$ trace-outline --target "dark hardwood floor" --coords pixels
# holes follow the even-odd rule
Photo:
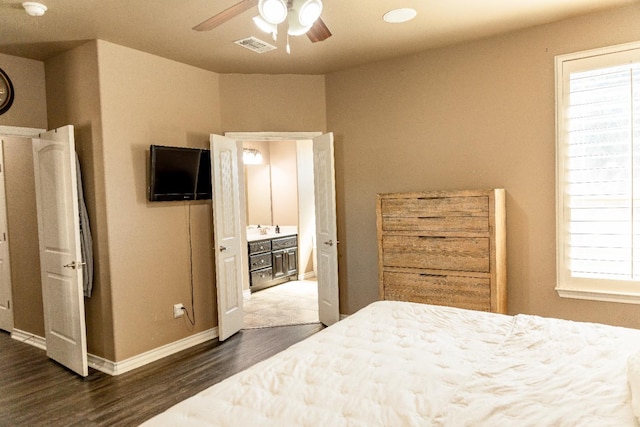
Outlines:
[[[8,333],[0,333],[0,426],[133,426],[142,422],[206,388],[266,358],[315,333],[324,327],[319,324],[302,325],[244,330],[222,343],[213,340],[118,376],[110,376],[90,368],[89,376],[83,379],[60,365],[47,358],[44,351],[12,339]]]

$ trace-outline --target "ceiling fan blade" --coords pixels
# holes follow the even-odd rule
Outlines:
[[[250,9],[258,4],[258,0],[241,0],[241,1],[197,25],[192,29],[198,31],[208,31],[218,26],[240,14]]]
[[[323,41],[333,35],[332,34],[326,25],[319,17],[312,26],[310,30],[306,33],[308,37],[313,43]]]

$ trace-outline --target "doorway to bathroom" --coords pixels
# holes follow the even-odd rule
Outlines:
[[[245,206],[245,181],[242,172],[242,143],[246,141],[267,140],[280,140],[309,141],[312,147],[315,224],[314,250],[318,293],[318,312],[320,323],[329,326],[339,321],[338,247],[336,211],[334,144],[333,134],[317,132],[286,133],[227,133],[223,136],[210,134],[211,153],[214,237],[219,340],[223,341],[244,327],[243,292],[250,292],[247,234],[247,218]]]
[[[315,213],[313,161],[313,148],[311,140],[245,140],[242,144],[243,150],[247,230],[250,253],[249,289],[244,291],[244,328],[254,328],[280,326],[319,322],[318,307],[318,285],[316,279]],[[263,244],[254,245],[258,253],[251,254],[252,242],[279,242],[287,239],[296,241],[291,248],[278,250],[274,247],[271,253],[259,250]],[[286,266],[283,273],[280,265],[283,261]]]

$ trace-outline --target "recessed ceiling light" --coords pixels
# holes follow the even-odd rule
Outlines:
[[[384,21],[390,23],[403,23],[411,20],[416,17],[417,13],[416,10],[409,8],[398,8],[400,9],[395,9],[388,12],[383,16]]]

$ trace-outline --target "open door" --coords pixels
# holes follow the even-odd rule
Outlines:
[[[14,323],[13,310],[9,252],[6,209],[6,200],[4,170],[3,141],[0,139],[0,329],[10,332],[12,332]]]
[[[33,148],[35,183],[44,312],[47,355],[54,360],[83,376],[88,376],[85,322],[80,244],[79,211],[73,126],[66,126],[45,133],[33,139]]]
[[[335,177],[333,134],[329,133],[313,138],[314,180],[316,219],[317,266],[319,321],[327,326],[339,321],[339,301],[337,247],[338,243],[337,236],[336,213]]]
[[[238,157],[237,144],[235,140],[219,135],[211,135],[210,139],[211,149],[211,164],[214,242],[219,340],[223,341],[243,328],[242,285],[243,272],[242,237],[239,184]]]

